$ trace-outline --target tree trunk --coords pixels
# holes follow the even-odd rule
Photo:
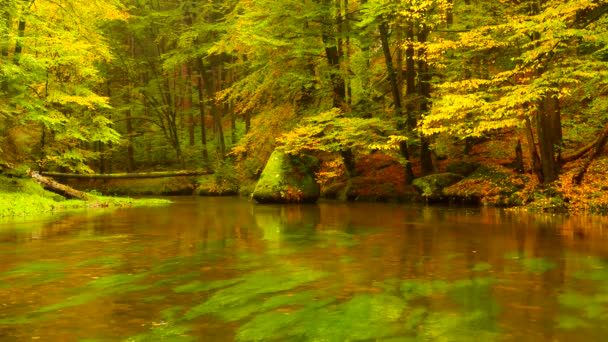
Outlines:
[[[71,199],[89,200],[93,197],[84,192],[77,190],[65,185],[59,183],[51,179],[41,176],[37,171],[31,171],[27,174],[43,186],[47,190],[60,195],[66,198]]]
[[[348,179],[358,176],[358,172],[356,171],[356,167],[355,158],[352,149],[342,150],[341,154],[345,167],[346,174]]]
[[[593,152],[588,158],[583,165],[577,174],[573,178],[573,183],[579,185],[582,181],[583,177],[591,163],[599,156],[605,147],[608,140],[608,124],[600,133],[597,139],[595,140]]]
[[[190,171],[185,170],[181,171],[150,172],[146,173],[127,173],[105,174],[76,174],[70,173],[48,172],[39,173],[43,176],[67,178],[88,179],[132,179],[155,178],[178,177],[191,176],[195,176],[213,174],[213,171]]]
[[[554,96],[554,92],[549,92],[542,101],[537,112],[537,128],[538,142],[540,153],[540,157],[543,179],[543,183],[550,183],[556,180],[559,174],[559,158],[562,140],[561,124],[558,99]]]
[[[420,106],[420,110],[424,113],[428,111],[428,103],[430,96],[430,74],[428,68],[428,64],[426,60],[426,49],[424,45],[427,41],[429,31],[425,24],[423,27],[419,28],[417,36],[418,42],[422,47],[419,49],[418,54],[419,59],[418,64],[419,93],[422,99]],[[434,169],[430,147],[430,143],[427,137],[420,135],[420,156],[422,172],[426,175],[432,173]]]
[[[525,127],[526,137],[528,144],[528,148],[532,164],[532,168],[533,172],[537,177],[539,182],[543,184],[543,176],[540,159],[537,152],[534,136],[530,120],[527,116],[524,121]]]
[[[224,160],[226,148],[223,130],[222,121],[222,116],[219,109],[223,106],[214,106],[213,115],[217,146],[216,150],[218,154],[219,160]],[[216,69],[213,85],[214,90],[211,94],[221,90],[222,71],[222,67],[220,64]]]
[[[183,109],[187,114],[188,128],[189,146],[192,147],[195,145],[195,126],[196,122],[192,108],[194,100],[192,71],[190,66],[186,64],[184,67],[186,75],[186,94],[183,105]]]
[[[201,58],[197,58],[198,73],[199,73],[197,81],[198,81],[197,85],[199,101],[199,113],[201,129],[201,143],[203,163],[204,165],[208,164],[209,160],[207,145],[206,129],[205,120],[205,108],[204,83],[205,79],[204,74],[204,64]]]
[[[521,140],[518,140],[518,142],[515,148],[515,153],[516,155],[514,163],[514,169],[515,169],[517,173],[521,174],[525,171],[523,159],[523,152],[521,142]]]
[[[389,80],[390,81],[394,107],[396,117],[400,117],[403,116],[403,110],[401,100],[400,88],[397,79],[397,75],[394,68],[390,49],[387,24],[384,21],[379,27],[381,41],[386,67]],[[414,178],[413,171],[411,166],[409,149],[406,142],[401,142],[399,146],[402,156],[408,161],[405,166],[406,178],[407,182],[411,182]],[[402,129],[406,128],[408,134],[411,133],[412,127],[406,124],[406,127],[398,127],[398,129]]]
[[[134,134],[133,132],[131,116],[131,111],[129,108],[125,113],[126,118],[127,140],[127,172],[133,172],[135,168],[134,155],[133,138]]]
[[[330,9],[332,7],[329,0],[323,0],[321,1],[327,8],[328,12],[322,20],[322,39],[327,60],[330,67],[330,75],[334,98],[333,107],[344,109],[346,106],[346,92],[344,79],[342,76],[340,66],[341,57],[339,49],[339,43],[336,38],[334,23],[336,22],[335,14],[331,13]],[[329,16],[333,15],[333,18]]]

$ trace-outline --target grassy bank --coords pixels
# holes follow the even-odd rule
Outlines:
[[[137,199],[121,197],[115,197],[99,196],[92,194],[94,199],[89,201],[73,200],[68,200],[61,196],[45,190],[41,186],[31,179],[0,176],[0,217],[11,217],[32,216],[41,214],[67,210],[90,208],[119,207],[149,206],[156,205],[165,205],[171,202],[164,199]]]

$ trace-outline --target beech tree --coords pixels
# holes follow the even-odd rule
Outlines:
[[[99,86],[103,81],[98,68],[99,64],[110,60],[111,56],[107,42],[102,34],[101,25],[110,20],[125,20],[127,16],[117,1],[90,1],[72,0],[61,2],[38,0],[24,1],[3,1],[0,33],[2,42],[0,58],[0,133],[5,140],[12,140],[13,152],[17,153],[21,150],[29,151],[28,155],[16,156],[23,159],[36,158],[41,168],[53,165],[79,172],[91,172],[87,162],[100,156],[86,149],[86,144],[93,142],[119,142],[119,137],[108,116],[110,108],[107,98],[99,95]]]
[[[440,85],[441,93],[435,98],[432,112],[425,116],[420,129],[426,134],[448,133],[462,138],[480,136],[485,133],[505,128],[515,128],[521,131],[527,142],[532,168],[540,182],[549,183],[557,179],[561,163],[572,159],[563,154],[570,147],[564,146],[562,116],[567,113],[574,119],[585,117],[604,117],[606,100],[604,90],[606,85],[605,52],[608,41],[606,16],[608,5],[597,1],[578,0],[574,1],[539,1],[517,2],[503,6],[502,23],[481,26],[461,34],[458,40],[444,46],[451,52],[473,51],[491,56],[491,60],[486,61],[493,72],[466,78],[462,75],[454,80]],[[589,97],[582,94],[590,91],[598,96]]]

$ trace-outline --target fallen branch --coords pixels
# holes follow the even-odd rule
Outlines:
[[[579,185],[582,181],[584,175],[591,164],[602,152],[605,147],[608,140],[608,126],[606,126],[601,132],[597,139],[596,139],[595,143],[593,147],[593,151],[588,157],[585,161],[583,165],[576,175],[573,176],[573,183]]]
[[[582,157],[601,143],[604,138],[608,135],[608,125],[606,125],[599,134],[598,137],[591,142],[577,150],[571,153],[564,155],[562,155],[561,160],[562,163],[568,163],[576,160]]]
[[[166,172],[133,173],[102,174],[75,174],[69,173],[47,172],[42,172],[40,175],[52,177],[70,178],[89,179],[125,179],[148,178],[180,177],[181,176],[194,176],[211,174],[214,172],[208,171],[168,171]]]
[[[36,171],[29,171],[28,175],[39,183],[47,190],[60,195],[69,199],[91,200],[93,197],[87,193],[77,190],[65,185],[59,183],[53,180],[46,177],[42,176]]]

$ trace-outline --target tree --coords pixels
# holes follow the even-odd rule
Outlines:
[[[430,109],[428,104],[431,94],[431,69],[430,64],[433,58],[428,51],[429,38],[432,32],[447,20],[447,14],[451,9],[451,2],[443,0],[421,1],[406,0],[396,1],[373,0],[366,2],[363,8],[363,19],[359,26],[367,28],[377,28],[378,37],[382,49],[387,78],[389,82],[395,116],[399,123],[398,128],[404,131],[404,135],[412,137],[416,135],[414,131],[420,118]],[[419,136],[419,154],[422,171],[426,174],[433,171],[429,142],[425,136]],[[400,145],[401,154],[409,161],[411,153],[407,143],[404,139]],[[411,169],[407,171],[410,181],[413,177]],[[396,46],[394,55],[390,50]],[[395,44],[391,44],[391,38],[395,39]],[[403,57],[405,57],[405,70],[403,66]]]
[[[110,20],[125,20],[126,16],[118,2],[112,1],[85,2],[80,0],[65,1],[60,4],[53,1],[33,0],[29,1],[8,1],[7,6],[3,6],[3,39],[4,44],[0,58],[0,81],[1,87],[0,114],[4,121],[2,125],[6,140],[11,138],[10,130],[28,136],[27,141],[37,138],[38,162],[43,167],[55,166],[81,172],[91,172],[87,164],[91,159],[99,158],[99,154],[89,151],[86,145],[91,142],[119,142],[119,137],[108,118],[109,108],[107,98],[98,95],[98,87],[103,81],[97,66],[112,59],[109,48],[102,34],[101,25]],[[32,152],[27,155],[13,156],[31,162]],[[26,148],[34,148],[29,141]]]
[[[562,116],[578,106],[585,115],[600,114],[587,105],[596,101],[605,102],[605,97],[579,99],[584,88],[595,93],[606,85],[605,74],[599,71],[605,67],[604,53],[608,39],[605,14],[608,5],[586,0],[541,2],[535,1],[507,4],[502,7],[504,21],[496,25],[483,25],[460,35],[460,39],[449,47],[453,54],[466,50],[494,57],[489,62],[494,73],[465,79],[457,79],[441,84],[441,95],[435,101],[432,112],[424,118],[422,129],[425,134],[447,133],[462,137],[472,137],[503,128],[516,128],[523,131],[528,143],[532,167],[540,182],[549,183],[557,179],[563,151],[567,148],[562,143]]]

